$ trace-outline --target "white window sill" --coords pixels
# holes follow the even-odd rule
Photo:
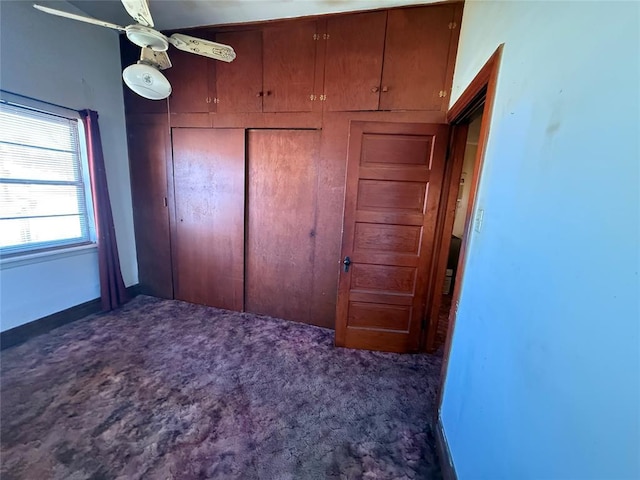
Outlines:
[[[17,256],[0,258],[0,270],[8,269],[38,263],[46,262],[74,256],[92,254],[97,251],[97,243],[75,246],[47,251],[21,255]]]

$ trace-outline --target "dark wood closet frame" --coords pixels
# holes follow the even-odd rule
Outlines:
[[[309,322],[332,328],[335,315],[335,298],[339,268],[339,244],[341,236],[341,216],[343,199],[339,198],[339,183],[335,180],[344,174],[347,145],[350,121],[416,123],[446,123],[446,94],[438,110],[379,110],[331,111],[325,108],[304,112],[218,112],[209,108],[195,108],[191,111],[173,111],[170,101],[150,103],[133,95],[125,88],[125,102],[128,131],[133,134],[139,129],[163,128],[166,133],[166,187],[164,211],[158,206],[154,210],[159,218],[169,217],[169,235],[165,245],[161,245],[161,239],[152,238],[149,245],[143,245],[143,255],[157,263],[164,257],[171,266],[171,274],[177,271],[175,251],[176,227],[177,223],[173,171],[173,149],[172,134],[174,129],[187,128],[219,129],[239,128],[247,131],[257,129],[309,129],[321,131],[319,174],[323,179],[320,200],[322,205],[317,215],[324,223],[325,231],[318,233],[316,253],[321,262],[320,271],[315,273],[314,284],[319,286],[314,293],[316,300],[314,307],[323,322]],[[201,27],[204,39],[210,34],[243,31],[249,29],[275,28],[300,22],[317,21],[320,31],[326,31],[326,24],[333,18],[362,14],[367,12],[348,12],[339,14],[264,22],[257,22],[251,25]],[[457,37],[462,14],[463,3],[455,1],[441,3],[454,7],[453,20],[448,29],[456,31],[449,44],[446,64],[442,72],[448,92],[450,91],[458,44]],[[128,42],[123,38],[123,64],[137,60]],[[327,43],[320,41],[316,61],[325,59]],[[170,291],[164,292],[162,296],[173,298],[174,279],[169,275]],[[380,11],[400,11],[423,6],[413,5],[394,9],[380,9]],[[324,70],[316,69],[316,83],[321,75],[324,80]],[[158,202],[156,198],[145,197],[145,203]],[[168,246],[170,253],[156,257],[153,253],[164,253]],[[152,272],[155,284],[163,281]],[[160,155],[159,148],[154,148],[156,155]],[[212,70],[207,73],[210,83]]]
[[[480,108],[483,108],[477,150],[474,162],[474,169],[470,184],[469,203],[466,215],[464,231],[459,258],[457,278],[454,287],[447,334],[445,343],[437,405],[436,432],[437,449],[441,462],[443,477],[448,480],[457,479],[441,421],[441,411],[445,382],[447,374],[452,339],[455,328],[457,312],[467,258],[468,242],[476,204],[476,196],[482,172],[495,96],[500,63],[504,44],[500,44],[495,51],[447,113],[447,122],[452,125],[451,142],[451,161],[448,167],[451,173],[449,177],[450,188],[445,201],[446,208],[443,214],[442,224],[443,230],[436,275],[441,281],[432,285],[438,295],[437,285],[441,286],[444,278],[451,234],[455,212],[455,203],[457,198],[458,182],[464,158],[464,148],[466,144],[468,125]],[[437,307],[435,317],[431,317],[433,325],[429,325],[426,348],[433,345],[437,323]]]

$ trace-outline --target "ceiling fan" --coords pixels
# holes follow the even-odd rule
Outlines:
[[[108,22],[35,4],[36,9],[51,14],[101,26],[125,32],[128,39],[133,43],[142,47],[140,59],[136,64],[126,67],[123,72],[123,80],[130,89],[143,97],[154,100],[160,100],[168,97],[171,92],[171,85],[164,75],[159,71],[172,67],[167,52],[169,44],[180,50],[218,60],[228,62],[232,61],[237,57],[234,49],[230,46],[182,34],[176,33],[168,37],[153,28],[154,24],[147,0],[121,0],[127,12],[137,23],[124,27]]]

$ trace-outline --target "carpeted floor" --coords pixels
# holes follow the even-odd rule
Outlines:
[[[230,312],[181,302],[139,296],[119,311],[80,320],[1,353],[1,479],[233,479],[441,479],[435,449],[433,421],[441,358],[427,355],[400,355],[333,348],[333,331],[260,316]]]

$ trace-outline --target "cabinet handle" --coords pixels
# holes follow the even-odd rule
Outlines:
[[[379,87],[372,87],[371,90],[372,93],[377,93],[379,91]]]
[[[382,88],[382,92],[388,92],[389,89],[388,86],[383,86]]]
[[[264,94],[265,93],[261,91],[257,93],[256,96],[257,97],[262,97]]]
[[[272,93],[273,92],[268,90],[266,93],[267,96],[271,96]]]

